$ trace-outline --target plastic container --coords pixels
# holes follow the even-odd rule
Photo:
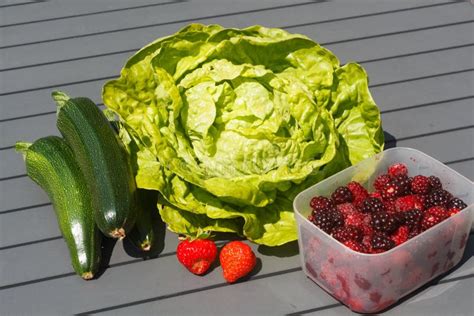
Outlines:
[[[373,313],[387,308],[409,293],[454,267],[462,258],[473,220],[474,198],[474,187],[473,182],[431,157],[419,151],[408,148],[393,148],[380,153],[334,175],[300,193],[294,200],[294,209],[298,225],[300,256],[304,273],[326,291],[354,311],[362,313]],[[465,201],[468,207],[455,215],[397,247],[381,254],[365,254],[353,251],[322,231],[307,219],[311,211],[309,204],[311,198],[317,195],[329,196],[337,187],[354,180],[358,181],[368,189],[373,190],[368,184],[372,184],[374,179],[378,174],[386,172],[388,166],[396,162],[403,162],[408,166],[409,174],[435,175],[440,178],[445,189]]]

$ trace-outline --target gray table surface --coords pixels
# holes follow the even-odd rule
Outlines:
[[[247,1],[101,0],[93,1],[53,0],[48,1],[0,0],[0,315],[66,315],[79,313],[133,315],[281,315],[285,314],[348,315],[352,313],[304,276],[301,270],[296,242],[277,249],[253,246],[262,263],[247,281],[231,285],[224,283],[218,267],[204,277],[193,276],[177,263],[175,253],[177,237],[168,231],[164,236],[163,248],[157,258],[144,260],[121,242],[111,245],[110,265],[96,281],[84,282],[72,272],[66,247],[59,233],[53,210],[45,193],[26,177],[23,161],[13,150],[14,142],[21,139],[31,141],[43,136],[58,133],[55,127],[55,107],[50,98],[51,89],[60,88],[74,95],[90,96],[99,104],[101,87],[104,81],[117,76],[126,58],[139,48],[158,37],[171,34],[191,22],[216,23],[231,27],[243,27],[255,24],[278,27],[309,36],[334,52],[344,62],[359,61],[369,73],[371,91],[381,110],[388,147],[401,146],[416,148],[440,160],[472,180],[474,176],[473,120],[474,46],[474,7],[467,2],[442,0],[392,1],[314,1],[298,0],[276,1],[263,0]],[[418,290],[384,313],[390,315],[472,315],[474,311],[474,238],[471,234],[462,263],[447,274]]]

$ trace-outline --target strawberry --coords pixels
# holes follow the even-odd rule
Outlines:
[[[219,256],[224,278],[227,282],[232,283],[245,276],[252,271],[256,264],[256,257],[254,253],[251,248],[247,244],[240,241],[233,241],[226,244],[222,249]]]
[[[189,271],[197,275],[202,275],[207,272],[210,267],[215,260],[217,256],[217,248],[215,244],[212,240],[206,239],[188,239],[181,241],[178,245],[176,253],[179,262],[185,266]]]
[[[352,181],[347,184],[347,188],[351,191],[353,198],[352,204],[353,203],[357,208],[369,195],[366,189],[359,183],[355,181]]]
[[[415,209],[422,211],[424,210],[424,200],[420,195],[412,194],[413,195],[408,195],[400,197],[395,200],[395,207],[396,211],[400,212],[401,211],[405,211]]]
[[[401,176],[399,175],[405,176],[408,174],[408,170],[406,165],[402,163],[396,163],[389,166],[387,171],[389,175],[394,176],[392,177]]]

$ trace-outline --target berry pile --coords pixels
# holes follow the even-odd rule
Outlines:
[[[373,184],[375,191],[369,193],[360,183],[353,181],[344,186],[339,187],[332,193],[330,197],[318,196],[312,198],[310,204],[312,211],[308,218],[314,224],[334,238],[353,250],[364,253],[381,253],[401,244],[459,212],[468,206],[463,201],[444,189],[439,178],[433,175],[429,176],[417,175],[413,177],[409,176],[407,166],[401,163],[390,165],[386,173],[377,176]]]

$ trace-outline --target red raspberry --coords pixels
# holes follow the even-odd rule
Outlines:
[[[375,191],[371,193],[370,192],[369,197],[377,198],[381,200],[383,199],[381,193],[379,191]]]
[[[408,227],[406,226],[400,226],[395,232],[395,233],[391,235],[391,239],[394,241],[397,246],[407,241],[408,239],[409,231],[410,231]]]
[[[358,252],[365,253],[367,252],[366,247],[361,243],[353,240],[350,240],[343,242],[343,244],[353,250]]]
[[[406,165],[402,163],[396,163],[389,166],[387,172],[388,170],[388,174],[394,177],[402,175],[402,176],[406,176],[408,174],[408,170]]]
[[[353,198],[353,204],[358,207],[364,200],[368,195],[368,193],[366,189],[359,183],[355,181],[354,181],[347,183],[347,188],[351,191]]]
[[[444,220],[446,218],[435,216],[437,215],[431,214],[427,212],[424,216],[421,222],[421,229],[424,231],[438,224]]]
[[[420,195],[412,194],[414,195],[409,195],[400,197],[395,200],[395,207],[396,211],[405,211],[409,210],[416,209],[423,211],[424,209],[424,200]]]
[[[420,194],[427,194],[429,193],[431,189],[431,185],[428,177],[426,177],[422,175],[418,175],[413,178],[413,179],[411,183],[411,189],[413,193]]]
[[[440,218],[445,219],[450,216],[448,212],[444,207],[438,206],[433,206],[426,211],[425,214],[433,215]]]
[[[349,215],[358,212],[357,209],[353,204],[349,203],[345,203],[337,205],[337,210],[343,214],[345,218]]]
[[[387,213],[394,214],[397,212],[395,205],[395,200],[391,199],[384,199],[382,201],[385,207]]]
[[[363,234],[362,236],[362,231],[360,228],[353,226],[345,226],[343,227],[335,228],[332,233],[331,235],[337,240],[341,242],[345,242],[351,240],[360,242],[362,240]]]
[[[387,183],[391,182],[392,178],[390,175],[386,174],[382,174],[378,176],[377,176],[373,184],[374,188],[378,191],[383,191],[384,188]]]
[[[455,208],[451,208],[447,211],[450,217],[451,216],[452,216],[460,212],[460,210]]]
[[[358,212],[354,212],[346,215],[345,216],[345,225],[349,225],[361,228],[365,225],[364,223],[365,215]]]

